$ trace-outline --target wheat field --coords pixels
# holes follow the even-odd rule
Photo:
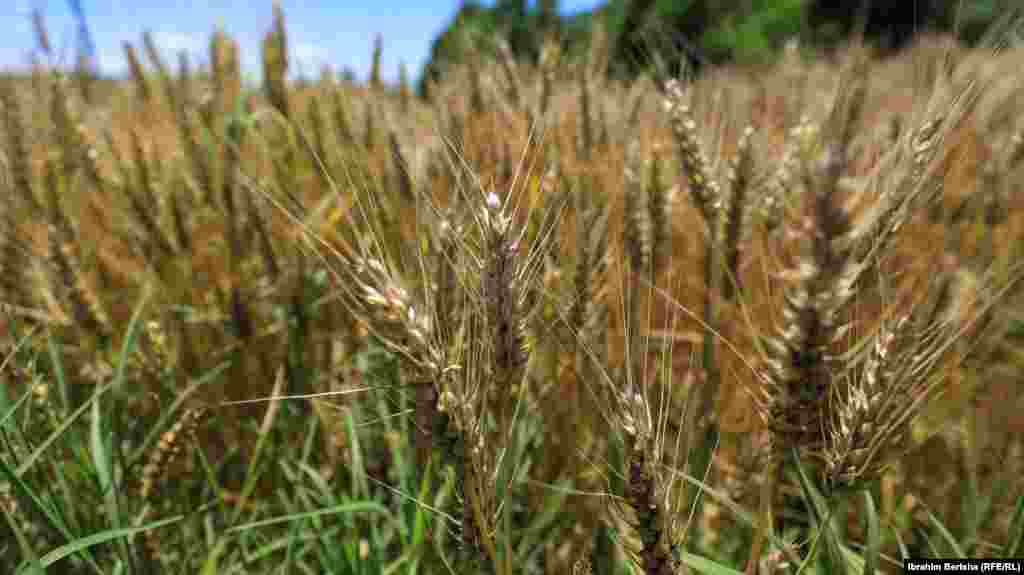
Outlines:
[[[420,100],[408,86],[341,81],[327,71],[314,80],[290,80],[285,17],[278,9],[262,44],[263,84],[243,82],[238,45],[222,32],[211,36],[207,62],[166,62],[149,36],[123,47],[131,78],[111,81],[38,61],[30,75],[0,77],[0,282],[2,315],[0,421],[0,573],[493,573],[654,574],[897,573],[905,557],[1020,557],[1024,546],[1021,249],[1024,244],[1024,53],[994,32],[984,48],[966,49],[943,37],[921,37],[907,51],[884,60],[860,42],[828,55],[791,50],[769,67],[712,69],[692,78],[645,77],[627,84],[606,79],[607,49],[599,40],[582,60],[546,44],[537,66],[514,61],[501,43],[451,71]]]

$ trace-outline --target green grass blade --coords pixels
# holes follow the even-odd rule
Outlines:
[[[815,486],[798,454],[794,450],[791,460],[794,464],[803,499],[812,519],[812,525],[819,533],[815,540],[815,548],[819,538],[824,541],[826,553],[818,555],[818,560],[822,562],[822,568],[829,573],[849,573],[848,565],[840,543],[832,525],[832,514],[833,510],[824,496]],[[807,554],[807,562],[814,560],[814,552]],[[800,571],[807,567],[806,563],[801,567]]]
[[[2,413],[0,413],[0,428],[4,428],[9,420],[14,417],[14,415],[19,408],[31,397],[31,389],[29,389],[16,401]],[[6,401],[6,393],[0,393],[0,397],[5,399],[2,401]]]
[[[940,536],[943,541],[947,544],[949,550],[953,552],[956,558],[966,558],[967,556],[962,547],[949,530],[934,514],[931,510],[928,510],[928,520],[934,529]]]
[[[103,416],[99,402],[93,402],[91,411],[90,432],[90,455],[104,496],[112,492],[111,460],[106,441],[104,439],[102,425]]]
[[[1018,498],[1012,518],[1009,524],[1007,545],[1003,554],[1003,558],[1011,558],[1018,557],[1024,544],[1024,494]]]
[[[876,507],[874,503],[872,495],[870,491],[866,490],[863,493],[865,518],[867,539],[864,557],[865,562],[862,575],[874,575],[877,568],[880,552],[881,541],[880,530],[880,523]]]
[[[233,527],[227,530],[228,534],[237,533],[256,528],[325,516],[329,515],[368,512],[378,513],[386,516],[390,516],[388,509],[376,502],[367,501],[348,503],[317,510],[308,512],[297,513],[249,523]]]
[[[248,500],[256,486],[260,473],[258,473],[269,435],[280,409],[281,402],[277,401],[271,401],[263,418],[254,452],[249,462],[244,483],[240,495],[240,500],[231,519],[230,524],[235,524],[239,520]],[[277,397],[281,395],[284,387],[285,368],[283,364],[278,370],[271,397]]]
[[[28,573],[37,574],[44,574],[43,568],[34,549],[21,529],[16,519],[12,517],[6,506],[0,505],[0,511],[2,511],[10,529],[14,534],[21,552],[23,559],[23,566],[27,566]],[[20,571],[26,567],[23,567]]]
[[[96,545],[110,541],[129,537],[153,529],[161,527],[182,520],[185,516],[179,515],[134,528],[127,528],[107,530],[78,539],[61,546],[45,554],[40,560],[41,565],[46,568],[71,555],[88,549]]]
[[[680,550],[679,553],[679,558],[681,562],[698,573],[709,575],[743,575],[743,573],[705,558]]]
[[[47,348],[53,370],[53,375],[56,380],[62,403],[63,414],[69,413],[71,406],[71,399],[64,375],[63,364],[60,351],[52,336],[47,338]]]

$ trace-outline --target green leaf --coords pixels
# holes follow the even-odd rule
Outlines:
[[[944,524],[933,514],[931,510],[928,510],[928,521],[954,554],[956,558],[966,558],[967,556],[963,549],[952,534]]]
[[[112,492],[111,461],[106,442],[103,437],[102,422],[102,413],[99,402],[92,402],[90,429],[90,455],[99,480],[100,486],[104,495]]]
[[[40,560],[41,566],[45,568],[71,555],[108,541],[124,538],[182,520],[185,515],[181,515],[148,524],[141,527],[116,529],[99,532],[63,545],[45,554]]]
[[[793,450],[791,456],[797,475],[803,498],[811,514],[812,523],[819,532],[819,537],[824,540],[826,552],[818,556],[824,570],[829,573],[838,572],[847,574],[849,565],[839,538],[834,529],[832,520],[834,508],[831,508],[825,497],[815,486],[796,450]],[[813,559],[814,554],[810,551],[807,556],[809,562]],[[801,573],[808,566],[806,562],[800,569]],[[815,548],[819,539],[815,538]]]
[[[1024,494],[1018,498],[1018,499],[1009,527],[1007,545],[1003,554],[1003,558],[1013,558],[1019,556],[1019,553],[1024,545]]]
[[[43,568],[34,549],[21,529],[17,520],[11,515],[6,506],[0,506],[0,511],[2,511],[6,520],[16,539],[21,550],[21,555],[26,559],[19,568],[19,572],[25,569],[33,575],[40,575],[44,574]]]
[[[709,575],[743,575],[741,571],[738,571],[705,558],[680,550],[679,552],[679,558],[682,563],[699,573],[703,573]]]
[[[866,490],[863,493],[865,518],[867,538],[864,558],[865,562],[862,575],[874,575],[880,554],[880,524],[879,519],[872,495],[870,491]]]
[[[345,514],[367,512],[378,513],[384,515],[389,515],[388,510],[378,503],[369,501],[348,503],[308,512],[297,513],[249,523],[230,528],[225,532],[230,534],[272,525],[337,514]]]

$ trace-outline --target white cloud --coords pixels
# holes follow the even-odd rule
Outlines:
[[[154,34],[155,43],[163,50],[174,56],[183,51],[191,56],[203,55],[205,48],[205,42],[201,36],[193,34],[159,32]]]
[[[97,48],[95,56],[102,73],[111,75],[118,76],[127,74],[128,69],[124,54],[120,46],[108,46],[102,45]]]
[[[294,64],[293,72],[301,72],[315,75],[324,64],[328,63],[329,58],[329,54],[328,50],[321,46],[313,43],[305,42],[297,42],[292,49]]]

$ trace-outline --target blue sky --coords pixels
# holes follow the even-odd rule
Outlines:
[[[293,65],[314,76],[325,63],[338,70],[347,67],[355,71],[358,78],[365,79],[369,69],[373,38],[378,32],[384,36],[383,71],[386,80],[396,79],[399,62],[404,61],[413,76],[417,75],[428,54],[431,41],[453,17],[460,4],[459,0],[340,0],[319,2],[311,0],[282,0],[292,53]],[[80,0],[93,36],[98,61],[103,72],[123,73],[125,66],[121,43],[127,41],[138,44],[144,31],[148,29],[169,57],[181,49],[189,52],[196,61],[204,61],[209,34],[219,25],[241,44],[242,64],[247,73],[257,76],[259,68],[259,42],[272,20],[272,0]],[[24,67],[36,43],[29,16],[34,8],[43,13],[55,49],[70,62],[74,57],[76,24],[67,0],[0,0],[0,69],[7,70]],[[599,0],[561,0],[562,12],[575,12],[599,4]]]

